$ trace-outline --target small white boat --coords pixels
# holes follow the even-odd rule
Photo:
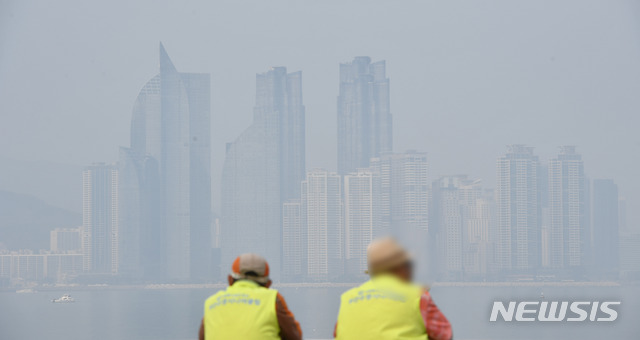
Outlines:
[[[22,294],[25,293],[35,293],[36,291],[30,288],[25,288],[27,289],[21,289],[16,291],[16,293]]]
[[[52,302],[55,303],[72,303],[76,301],[70,296],[71,295],[66,294],[61,297],[56,299],[53,299]]]

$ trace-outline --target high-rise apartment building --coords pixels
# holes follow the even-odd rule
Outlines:
[[[610,179],[593,179],[592,200],[592,220],[593,226],[592,259],[595,272],[598,277],[611,279],[617,278],[618,274],[620,260],[619,253],[619,240],[620,236],[619,219],[619,199],[618,186]]]
[[[429,191],[427,154],[422,152],[408,151],[404,153],[384,153],[378,157],[372,158],[370,169],[379,176],[380,186],[380,201],[381,231],[402,238],[407,235],[413,235],[412,230],[428,231],[428,201]]]
[[[491,220],[491,193],[483,191],[482,180],[478,179],[474,180],[469,179],[465,176],[456,176],[458,179],[458,187],[460,203],[462,207],[462,212],[465,219],[464,236],[464,240],[465,244],[485,241],[489,241],[489,232]]]
[[[481,279],[485,278],[490,272],[493,264],[494,244],[493,244],[495,229],[495,204],[492,190],[481,190],[480,195],[475,197],[467,203],[465,210],[466,226],[464,238],[464,265],[465,279],[471,279],[474,277]],[[476,192],[477,188],[481,188],[481,181],[475,181],[467,186],[473,187],[472,192]]]
[[[210,233],[211,219],[210,132],[210,78],[208,74],[178,72],[160,43],[160,72],[143,87],[135,102],[131,127],[131,147],[120,149],[120,187],[122,194],[120,204],[120,234],[122,271],[125,276],[164,279],[172,281],[204,280],[211,275],[210,261],[211,255]]]
[[[43,252],[36,254],[30,251],[24,251],[16,252],[8,252],[0,253],[0,279],[16,280],[23,281],[40,281],[44,279],[55,282],[64,283],[68,283],[67,278],[71,277],[75,277],[83,272],[83,255],[79,253],[55,253]]]
[[[95,164],[84,168],[83,174],[83,215],[82,236],[83,270],[91,273],[110,274],[116,274],[118,270],[118,202],[119,197],[118,188],[118,170],[116,166],[105,164]]]
[[[50,232],[50,250],[55,253],[80,252],[82,248],[82,226],[77,228],[56,228]]]
[[[439,279],[448,280],[461,280],[463,276],[463,239],[465,224],[461,187],[466,178],[463,176],[445,176],[433,182],[432,189],[432,228],[431,233],[435,238],[435,252],[437,265],[435,269],[435,274]]]
[[[282,254],[283,258],[282,271],[282,276],[285,281],[292,282],[302,282],[306,277],[306,273],[307,243],[305,225],[300,200],[289,200],[283,204],[282,227]]]
[[[466,175],[445,176],[433,182],[432,187],[430,234],[431,238],[430,246],[434,247],[432,254],[432,273],[437,279],[448,280],[455,280],[482,279],[486,277],[492,264],[493,251],[492,236],[495,222],[494,215],[495,206],[493,200],[493,192],[484,190],[480,179],[468,179]]]
[[[286,200],[299,198],[301,182],[305,174],[305,164],[304,107],[302,103],[302,89],[301,72],[287,73],[286,67],[274,67],[267,72],[256,76],[256,100],[253,123],[234,142],[227,145],[222,184],[222,267],[230,264],[239,253],[248,252],[259,253],[269,260],[274,278],[281,275],[282,232],[282,214],[283,204]]]
[[[620,197],[619,200],[619,230],[622,232],[631,232],[631,230],[629,230],[629,226],[627,224],[627,201],[626,197]]]
[[[496,268],[503,273],[520,273],[529,274],[540,266],[541,250],[541,233],[539,221],[539,199],[537,177],[539,160],[533,152],[533,148],[522,145],[509,145],[507,154],[497,159],[497,176],[496,199],[497,216],[496,251]]]
[[[548,188],[549,224],[549,267],[554,268],[574,268],[582,267],[585,263],[585,258],[588,245],[590,231],[587,225],[586,210],[584,165],[580,154],[576,153],[574,146],[565,146],[560,148],[560,154],[549,162]]]
[[[345,249],[346,273],[351,276],[362,276],[367,267],[367,263],[366,250],[371,241],[380,235],[380,211],[379,206],[380,198],[380,189],[379,176],[368,170],[361,170],[344,176]]]
[[[460,179],[458,189],[461,209],[463,220],[463,268],[465,280],[475,279],[482,279],[487,275],[492,264],[491,260],[493,255],[493,247],[491,235],[495,228],[495,207],[492,190],[484,190],[481,179],[469,179],[465,176],[456,176]]]
[[[339,94],[337,99],[338,123],[338,173],[344,175],[369,166],[370,159],[378,156],[382,153],[392,151],[392,116],[390,112],[389,95],[389,80],[386,76],[385,60],[372,63],[370,57],[356,57],[352,62],[340,64],[340,75]]]
[[[426,153],[413,151],[408,151],[403,153],[384,152],[379,156],[371,159],[369,169],[379,177],[380,189],[379,201],[380,231],[381,235],[391,235],[398,239],[401,243],[410,248],[416,260],[425,264],[430,262],[428,239],[429,213],[429,197],[428,166]]]
[[[307,173],[307,177],[302,183],[302,196],[301,200],[306,232],[306,243],[307,277],[312,280],[321,281],[326,281],[334,279],[344,274],[344,238],[342,192],[342,177],[335,173],[331,173],[325,170],[314,170]]]
[[[609,254],[608,258],[604,258],[602,262],[609,260],[614,261],[607,271],[603,271],[604,267],[600,266],[600,278],[612,280],[616,280],[619,278],[626,281],[633,281],[637,282],[640,278],[640,233],[636,232],[625,232],[620,234],[619,247],[619,251],[613,254]],[[618,259],[612,259],[617,255]],[[615,271],[619,270],[619,274],[620,275]]]

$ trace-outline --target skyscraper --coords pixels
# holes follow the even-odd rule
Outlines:
[[[619,266],[619,237],[620,233],[619,226],[619,199],[618,186],[610,179],[595,179],[593,182],[593,203],[592,207],[593,219],[593,260],[594,268],[598,276],[604,278],[617,278]]]
[[[491,264],[492,250],[490,238],[494,221],[493,215],[494,207],[492,196],[493,192],[483,190],[481,179],[468,179],[466,175],[456,175],[454,176],[444,176],[433,182],[432,187],[430,234],[433,241],[431,245],[435,248],[431,259],[433,272],[439,279],[450,280],[484,279],[489,270]]]
[[[549,186],[549,198],[548,202],[550,222],[549,249],[549,263],[551,268],[574,268],[584,266],[586,249],[589,243],[589,231],[586,220],[584,165],[580,154],[576,153],[574,146],[563,146],[560,150],[560,154],[549,162],[549,174],[548,178]]]
[[[84,168],[83,174],[83,214],[82,237],[83,271],[99,274],[116,274],[118,269],[118,171],[116,166],[104,164],[95,164]]]
[[[345,247],[346,269],[347,274],[351,276],[362,276],[367,267],[366,249],[373,239],[379,236],[380,232],[380,211],[379,207],[380,197],[380,189],[379,176],[368,170],[362,170],[344,176],[345,237]]]
[[[380,208],[381,228],[383,233],[389,233],[401,239],[416,237],[414,231],[418,230],[426,233],[428,229],[428,201],[429,191],[427,153],[411,151],[405,153],[384,153],[377,157],[371,159],[370,170],[379,175],[380,185]]]
[[[303,214],[306,223],[307,247],[307,253],[305,257],[307,261],[307,276],[313,280],[324,281],[335,279],[344,273],[344,238],[342,192],[342,179],[340,175],[323,170],[314,170],[307,173],[307,178],[302,183],[302,204]]]
[[[267,258],[276,277],[280,276],[282,243],[282,214],[283,204],[286,200],[299,198],[301,182],[304,178],[305,168],[304,107],[302,103],[301,71],[287,74],[286,67],[274,67],[267,72],[256,76],[256,101],[253,124],[233,142],[227,145],[222,184],[222,268],[231,263],[237,254],[245,252],[259,253]]]
[[[625,281],[637,282],[640,277],[640,233],[624,231],[621,235],[619,242],[619,248],[618,257],[608,270],[600,273],[602,279],[616,280],[619,278]],[[612,259],[617,254],[610,254],[608,259]],[[615,271],[619,270],[619,274],[620,275]]]
[[[305,227],[305,223],[302,211],[300,200],[289,200],[283,204],[282,241],[282,254],[283,258],[282,271],[282,275],[283,279],[289,282],[302,282],[306,277],[307,239]]]
[[[626,197],[620,197],[619,200],[619,228],[621,232],[630,232],[630,231],[627,224],[627,202]]]
[[[131,147],[120,150],[121,188],[126,194],[120,204],[122,229],[121,242],[123,248],[121,256],[124,262],[125,275],[163,278],[175,281],[202,280],[211,274],[210,261],[211,182],[210,173],[210,78],[208,74],[179,73],[160,43],[160,72],[143,87],[135,102],[131,128]]]
[[[492,190],[483,190],[481,194],[468,202],[466,209],[466,226],[464,234],[464,266],[465,278],[469,279],[475,276],[479,279],[484,279],[492,267],[493,249],[493,232],[495,232],[495,204]],[[475,181],[466,187],[480,186],[481,181]],[[475,191],[474,187],[471,191]]]
[[[417,261],[425,264],[431,262],[428,243],[429,215],[429,197],[428,166],[426,153],[413,151],[401,153],[385,152],[371,159],[369,169],[379,176],[380,190],[379,201],[380,231],[382,235],[391,235],[398,239],[401,243],[410,248]],[[428,269],[426,265],[420,268]]]
[[[50,232],[50,248],[51,252],[56,253],[77,252],[81,251],[82,247],[82,227],[77,228],[56,228]]]
[[[539,221],[539,201],[537,177],[538,163],[538,157],[534,155],[533,148],[522,145],[509,145],[507,154],[497,159],[497,181],[496,194],[497,218],[496,267],[504,273],[532,273],[540,264],[540,255],[541,237]]]
[[[463,237],[465,222],[463,211],[463,197],[460,189],[466,179],[464,176],[445,176],[433,182],[432,189],[433,200],[432,205],[432,224],[433,228],[432,233],[435,237],[435,242],[438,265],[436,271],[439,277],[446,280],[461,280],[463,276]]]
[[[389,95],[389,81],[385,73],[385,61],[371,63],[370,57],[357,57],[350,63],[340,64],[340,77],[339,94],[337,99],[338,135],[338,173],[344,175],[369,166],[370,159],[379,155],[383,152],[392,151],[392,116],[390,112]]]

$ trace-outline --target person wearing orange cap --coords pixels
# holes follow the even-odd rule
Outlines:
[[[204,304],[204,315],[199,332],[199,340],[234,339],[276,339],[295,340],[302,339],[302,332],[299,324],[289,309],[283,297],[275,290],[270,288],[269,267],[267,261],[262,257],[256,254],[242,254],[232,263],[232,271],[228,278],[229,287],[209,297]]]
[[[411,340],[415,339],[452,340],[452,331],[450,323],[434,303],[427,289],[411,283],[413,272],[412,262],[408,253],[393,238],[385,238],[372,242],[367,249],[368,271],[371,279],[360,286],[347,291],[341,297],[341,303],[338,318],[333,335],[337,339],[373,339],[390,340],[394,339]]]

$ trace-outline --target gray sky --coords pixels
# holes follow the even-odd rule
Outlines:
[[[307,166],[336,169],[336,97],[338,89],[338,63],[349,61],[356,55],[369,55],[375,60],[386,59],[391,85],[391,106],[394,117],[395,150],[415,149],[428,152],[432,179],[442,174],[465,173],[494,185],[496,157],[504,152],[506,143],[532,144],[543,161],[553,156],[558,145],[575,144],[584,157],[587,174],[592,178],[613,177],[628,198],[628,209],[639,222],[640,194],[640,133],[640,2],[634,1],[391,1],[140,1],[101,2],[73,1],[0,1],[0,157],[24,160],[44,160],[83,165],[95,161],[117,161],[118,145],[128,145],[132,105],[141,87],[158,72],[158,42],[162,40],[177,69],[184,72],[207,72],[212,74],[212,135],[214,182],[219,182],[225,142],[234,140],[251,121],[256,75],[271,66],[287,66],[290,71],[303,70],[304,101],[307,111]]]

